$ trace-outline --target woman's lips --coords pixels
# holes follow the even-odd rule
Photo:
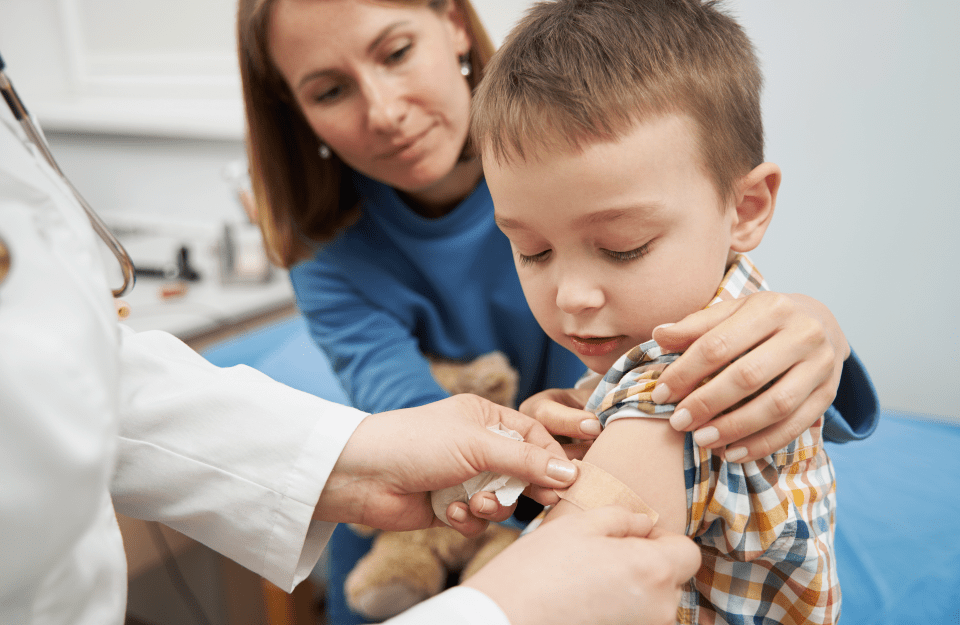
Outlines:
[[[381,154],[379,158],[383,159],[398,158],[402,158],[407,157],[413,153],[415,148],[420,145],[423,140],[432,130],[432,125],[412,138],[386,152]]]
[[[606,355],[614,351],[619,347],[626,337],[622,335],[611,337],[584,337],[572,335],[568,335],[576,352],[583,356],[601,356]]]

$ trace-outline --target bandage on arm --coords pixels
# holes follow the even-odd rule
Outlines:
[[[571,503],[581,510],[589,510],[608,505],[614,505],[649,516],[654,524],[658,519],[658,513],[649,506],[629,487],[611,474],[588,462],[573,460],[579,471],[577,481],[570,487],[556,491],[560,498]]]

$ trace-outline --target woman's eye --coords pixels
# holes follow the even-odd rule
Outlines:
[[[628,262],[642,257],[648,253],[650,244],[648,243],[642,246],[632,250],[623,252],[610,250],[603,250],[604,253],[616,261],[621,262]]]
[[[525,266],[546,261],[551,251],[552,250],[548,249],[533,255],[527,255],[517,252],[517,257],[521,266]]]
[[[319,103],[328,103],[334,101],[342,94],[344,90],[342,86],[338,85],[319,92],[313,97],[313,101]]]
[[[407,44],[398,49],[391,53],[387,56],[386,61],[389,64],[395,64],[401,62],[405,58],[412,47],[412,43],[407,43]]]

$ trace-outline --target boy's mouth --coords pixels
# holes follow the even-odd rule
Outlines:
[[[623,335],[608,337],[585,337],[572,335],[568,335],[573,345],[575,351],[582,356],[601,356],[606,355],[617,349],[627,337]]]

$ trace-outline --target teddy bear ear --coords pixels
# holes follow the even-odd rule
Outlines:
[[[519,375],[511,365],[506,355],[499,351],[495,351],[484,355],[475,360],[473,364],[473,376],[480,390],[475,393],[495,403],[515,409],[519,382]]]
[[[432,374],[439,385],[452,394],[471,393],[498,404],[514,408],[518,390],[519,376],[510,364],[508,358],[501,352],[495,351],[480,356],[469,362],[459,362],[428,355]]]

